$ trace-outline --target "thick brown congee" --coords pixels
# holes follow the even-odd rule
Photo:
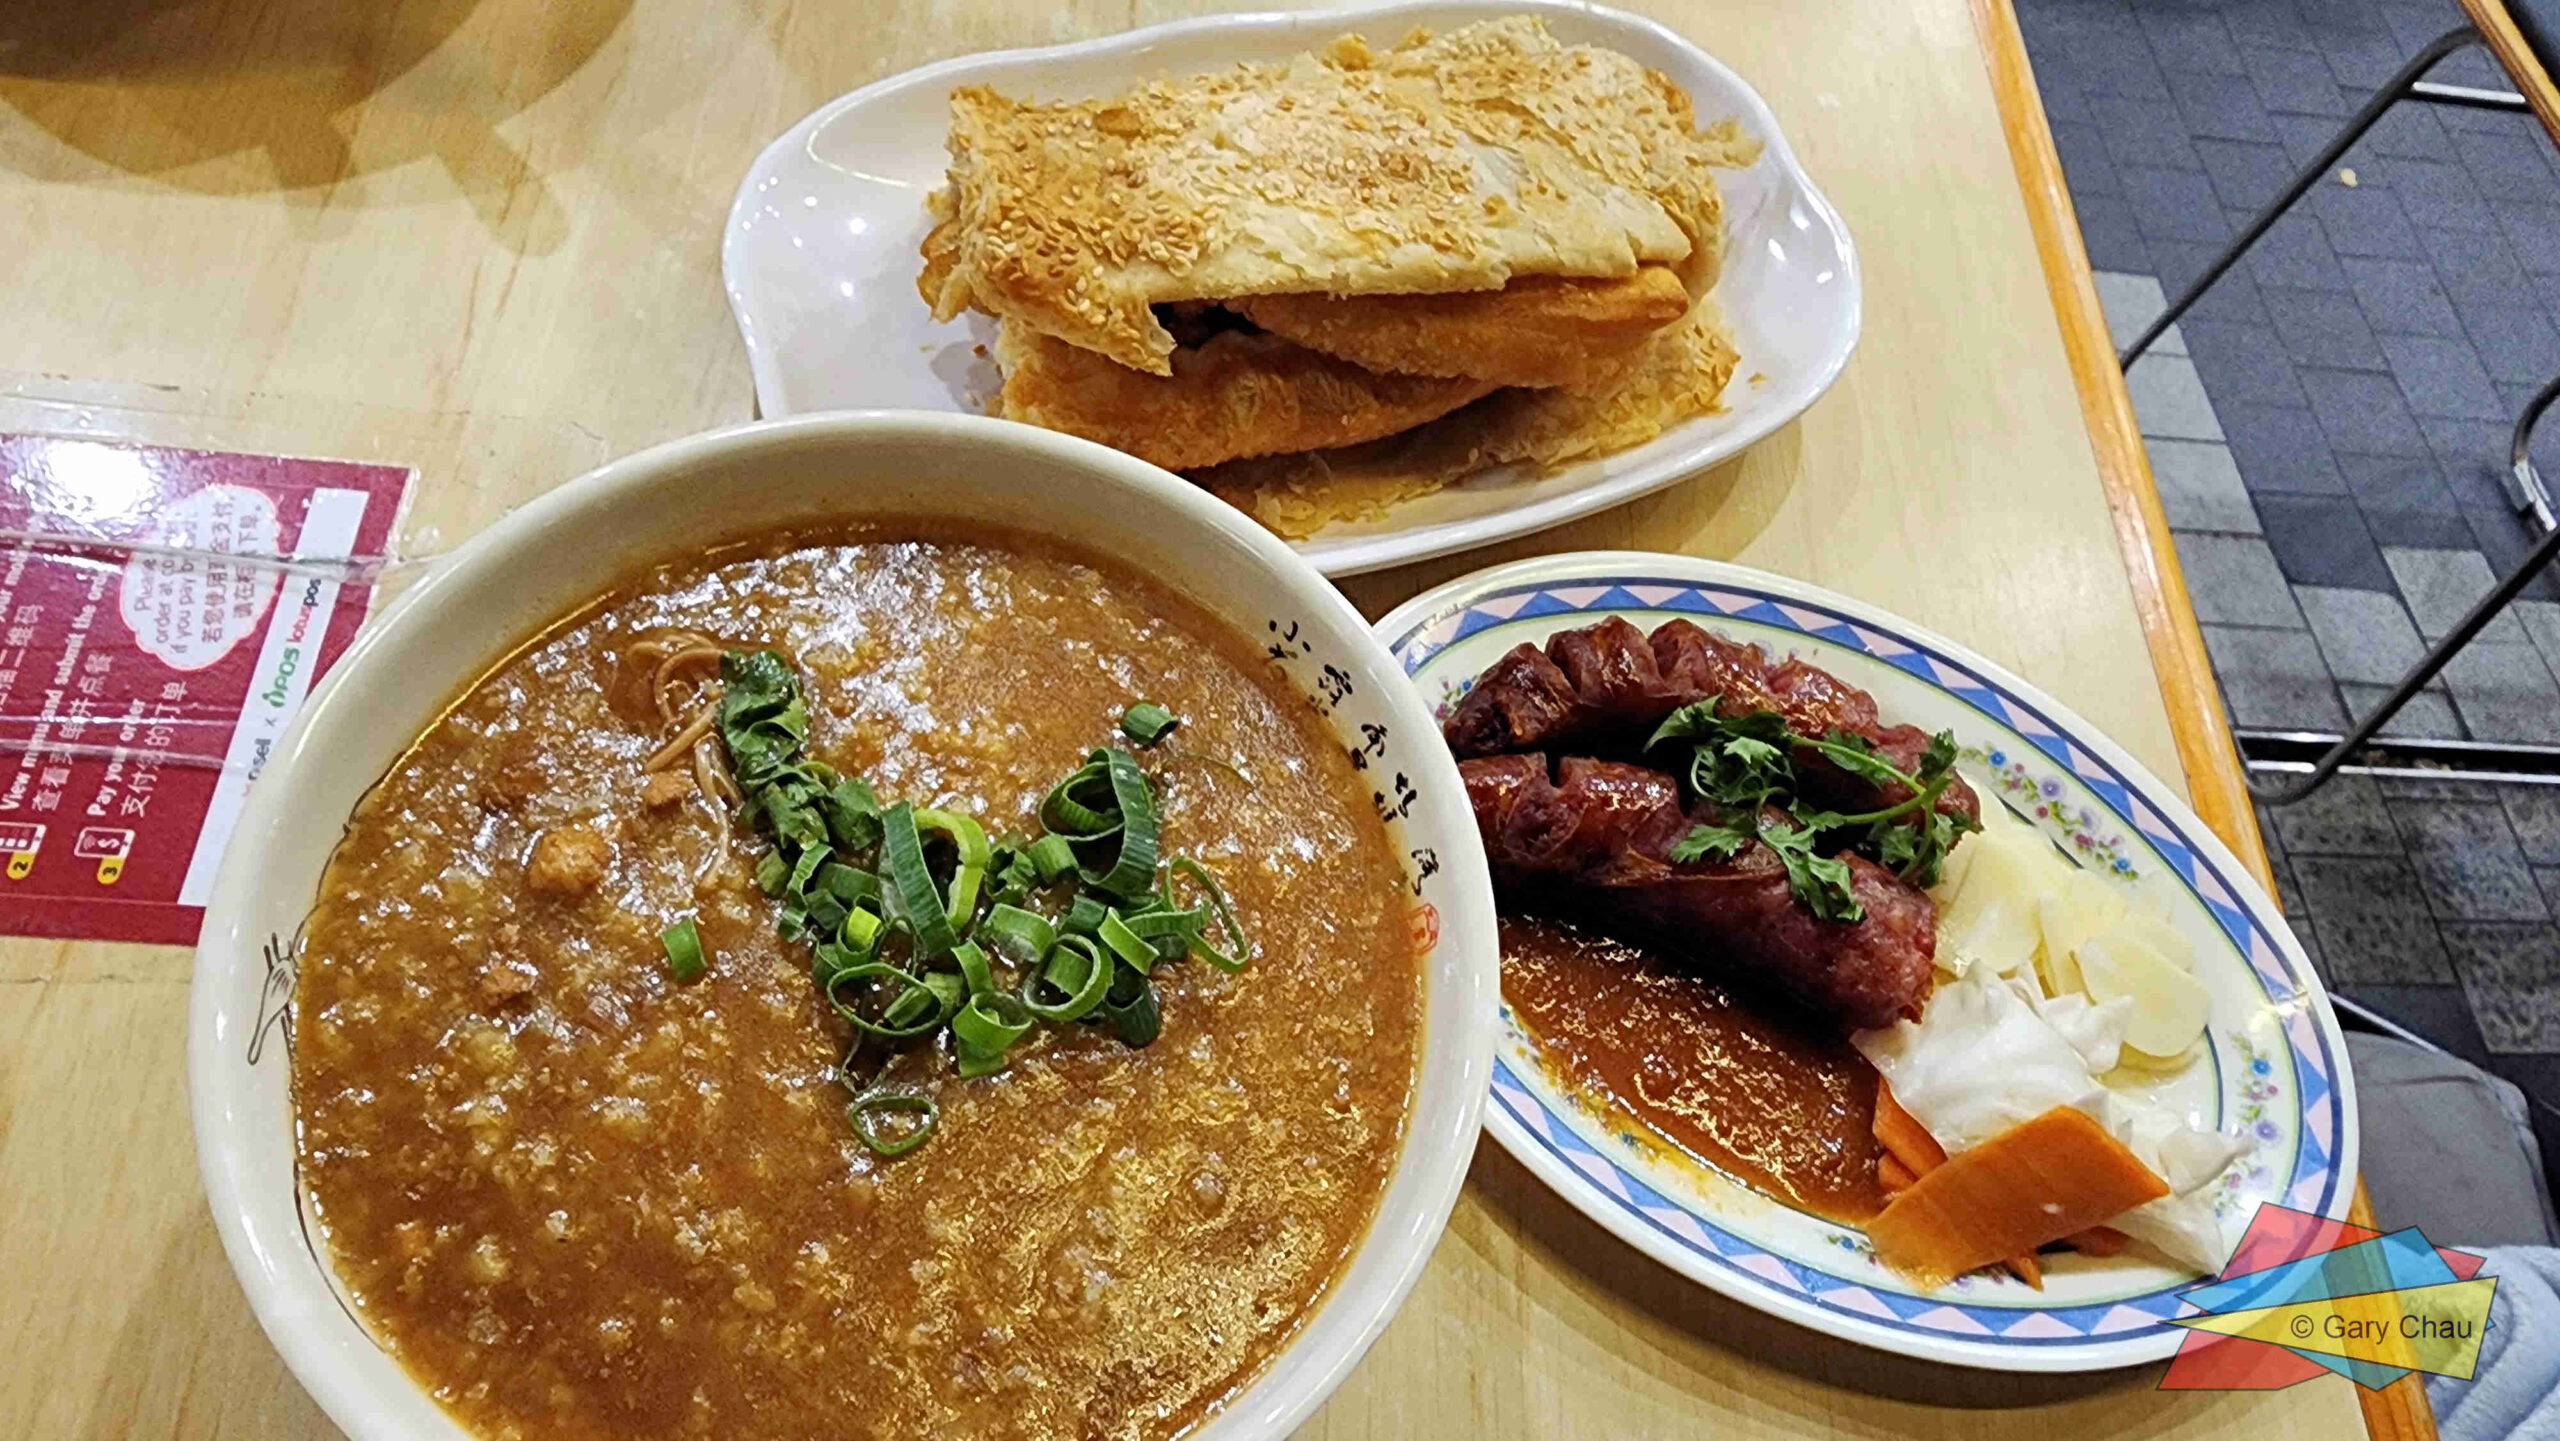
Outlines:
[[[1004,537],[945,528],[922,534],[797,534],[642,575],[496,667],[423,735],[356,811],[305,933],[293,1058],[303,1183],[342,1281],[371,1330],[436,1398],[483,1438],[576,1438],[1167,1437],[1191,1427],[1254,1376],[1304,1319],[1361,1239],[1401,1145],[1420,1038],[1421,976],[1404,924],[1409,895],[1361,779],[1311,711],[1250,645],[1188,603],[1114,567]],[[834,1067],[847,1039],[751,878],[751,831],[720,852],[712,805],[679,780],[644,798],[640,762],[667,737],[647,676],[651,637],[680,629],[784,652],[803,676],[815,756],[897,798],[975,814],[992,834],[1027,828],[1041,796],[1145,698],[1183,717],[1174,741],[1144,755],[1166,813],[1165,844],[1216,872],[1259,951],[1239,976],[1191,962],[1159,971],[1163,1036],[1143,1051],[1084,1026],[1046,1033],[997,1077],[961,1081],[936,1050],[897,1063],[941,1108],[932,1143],[884,1161],[849,1131]],[[690,985],[670,976],[658,932],[694,910],[711,966]]]

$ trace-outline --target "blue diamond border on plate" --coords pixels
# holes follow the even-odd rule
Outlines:
[[[2208,910],[2248,960],[2268,1001],[2283,1007],[2307,989],[2289,957],[2238,901],[2230,881],[2214,870],[2182,826],[2141,801],[2126,775],[2072,742],[2061,724],[2038,707],[1927,645],[1815,603],[1734,583],[1703,584],[1634,575],[1529,583],[1499,590],[1425,618],[1389,643],[1408,676],[1445,648],[1495,625],[1584,612],[1653,611],[1744,621],[1817,638],[1894,666],[2029,739],[2042,753],[2071,772],[2120,820],[2138,830]],[[1870,1325],[1940,1338],[1972,1338],[2006,1345],[2067,1346],[2117,1340],[2157,1329],[2182,1309],[2175,1289],[2078,1308],[2046,1309],[1970,1305],[1858,1285],[1774,1254],[1667,1199],[1551,1116],[1507,1063],[1497,1063],[1491,1099],[1569,1168],[1588,1177],[1660,1234],[1718,1267]],[[2342,1179],[2333,1160],[2343,1142],[2343,1115],[2332,1102],[2337,1062],[2327,1037],[2301,1006],[2287,1007],[2285,1030],[2297,1077],[2298,1145],[2294,1169],[2279,1198],[2285,1205],[2327,1215]]]

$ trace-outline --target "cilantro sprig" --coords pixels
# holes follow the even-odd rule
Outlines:
[[[1867,738],[1833,728],[1818,740],[1793,735],[1778,712],[1765,710],[1723,715],[1719,696],[1674,710],[1647,741],[1646,751],[1685,741],[1692,747],[1685,777],[1690,792],[1715,806],[1717,820],[1696,825],[1671,848],[1673,863],[1732,858],[1756,840],[1770,848],[1784,864],[1792,896],[1820,919],[1847,923],[1864,919],[1842,851],[1856,851],[1923,889],[1937,883],[1946,857],[1962,833],[1979,827],[1961,816],[1941,813],[1935,803],[1953,782],[1956,747],[1950,731],[1932,736],[1914,771],[1905,771],[1882,756]],[[1795,760],[1807,752],[1884,789],[1900,787],[1908,792],[1900,802],[1861,813],[1841,813],[1804,800]],[[1774,807],[1785,819],[1763,816]]]

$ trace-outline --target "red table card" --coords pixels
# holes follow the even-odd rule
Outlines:
[[[192,945],[216,868],[250,782],[315,681],[351,642],[369,602],[371,565],[387,553],[413,473],[397,467],[117,445],[67,437],[0,435],[0,858],[0,934]]]

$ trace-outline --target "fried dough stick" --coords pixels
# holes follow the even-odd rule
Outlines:
[[[1372,371],[1266,334],[1227,330],[1174,353],[1170,376],[1149,375],[1008,321],[999,331],[995,356],[1005,376],[996,414],[1094,440],[1169,469],[1200,467],[1235,459],[1361,443],[1404,430],[1456,409],[1496,388],[1494,382],[1471,378],[1400,375]]]
[[[1670,266],[1648,265],[1620,280],[1525,276],[1498,290],[1388,296],[1276,295],[1234,299],[1225,304],[1268,332],[1371,370],[1411,375],[1464,376],[1520,387],[1586,386],[1614,379],[1653,333],[1680,320],[1690,308],[1690,295]]]

